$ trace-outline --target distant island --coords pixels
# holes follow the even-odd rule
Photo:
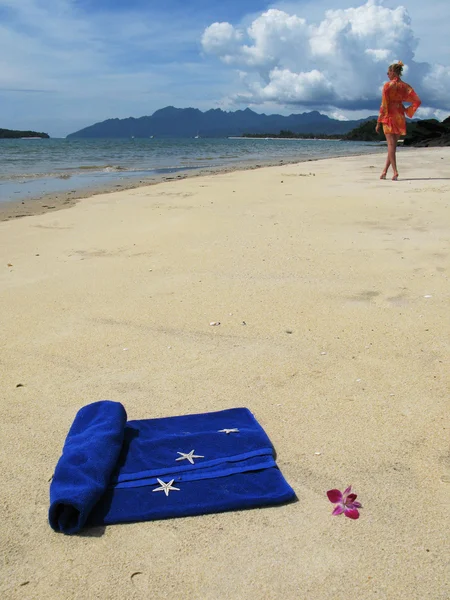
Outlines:
[[[278,134],[274,133],[246,133],[241,136],[243,138],[250,138],[263,139],[267,138],[274,139],[315,139],[328,140],[326,139],[335,140],[341,140],[345,134],[341,135],[340,134],[314,133],[296,133],[289,130],[281,130]]]
[[[343,134],[321,134],[311,132],[307,133],[298,133],[288,130],[281,130],[278,134],[268,133],[261,134],[255,133],[244,134],[242,137],[249,138],[262,138],[285,139],[308,139],[352,141],[380,142],[385,139],[382,133],[377,134],[375,130],[377,118],[370,118],[370,120],[363,121],[358,126]]]
[[[181,109],[170,106],[156,111],[153,115],[138,118],[110,119],[90,126],[68,135],[69,139],[94,138],[115,139],[122,138],[127,139],[138,138],[142,139],[157,138],[215,138],[238,137],[257,134],[266,137],[282,131],[290,131],[297,135],[302,134],[313,136],[323,135],[327,138],[331,135],[342,136],[367,120],[342,121],[333,119],[317,111],[313,111],[285,116],[277,114],[268,115],[256,113],[250,109],[231,111],[224,111],[220,109],[213,109],[203,112],[195,108],[187,108]]]
[[[24,131],[4,129],[0,129],[0,139],[10,139],[33,138],[45,138],[47,139],[51,137],[46,133],[30,131]]]

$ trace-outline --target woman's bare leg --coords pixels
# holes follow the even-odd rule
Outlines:
[[[391,163],[389,156],[389,154],[388,153],[385,166],[380,177],[380,179],[385,179],[389,168]]]
[[[393,180],[397,180],[398,176],[398,173],[396,159],[396,153],[397,143],[400,136],[395,134],[386,134],[386,137],[388,145],[388,158],[392,167],[393,171]]]

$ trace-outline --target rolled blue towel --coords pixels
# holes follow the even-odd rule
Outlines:
[[[54,530],[69,534],[77,533],[85,524],[91,511],[106,491],[112,474],[116,467],[123,444],[127,414],[122,404],[109,401],[100,401],[84,407],[78,412],[66,438],[62,455],[56,467],[50,488],[50,498],[49,521]]]
[[[80,530],[83,526],[141,521],[203,514],[277,504],[295,499],[295,493],[285,480],[275,462],[273,447],[267,435],[248,409],[238,408],[216,412],[126,422],[125,408],[117,403],[103,401],[80,409],[70,430],[51,485],[49,521],[54,530],[72,534]]]

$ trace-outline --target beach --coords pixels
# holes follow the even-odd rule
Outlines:
[[[0,140],[0,220],[13,219],[57,210],[71,206],[78,200],[99,194],[130,189],[172,180],[285,164],[313,161],[326,158],[384,152],[384,148],[378,143],[333,140],[277,139],[233,139],[229,138],[179,139],[75,139],[21,140]]]
[[[1,539],[0,596],[5,599],[111,599],[170,598],[211,600],[232,599],[413,599],[448,600],[450,596],[448,534],[450,522],[449,383],[450,147],[399,152],[400,181],[379,180],[385,156],[373,155],[338,158],[193,177],[84,198],[64,209],[0,221],[1,405]],[[275,446],[278,466],[296,493],[298,501],[277,507],[97,528],[70,537],[52,532],[47,520],[50,481],[70,425],[80,407],[105,398],[123,403],[131,420],[249,407]],[[359,521],[333,515],[326,491],[351,485],[363,505]]]

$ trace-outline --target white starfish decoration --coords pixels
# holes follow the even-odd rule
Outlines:
[[[239,429],[235,428],[231,428],[233,429],[223,429],[218,431],[218,432],[222,432],[227,434],[239,432]]]
[[[167,483],[164,482],[158,478],[157,479],[157,480],[161,487],[156,488],[152,490],[153,492],[162,491],[164,492],[166,496],[168,496],[170,491],[175,490],[180,491],[180,489],[173,486],[171,485],[174,483],[174,479]]]
[[[188,453],[177,452],[180,456],[180,457],[176,459],[176,461],[187,460],[192,464],[194,464],[194,458],[204,458],[204,456],[194,454],[195,450],[192,450]]]

